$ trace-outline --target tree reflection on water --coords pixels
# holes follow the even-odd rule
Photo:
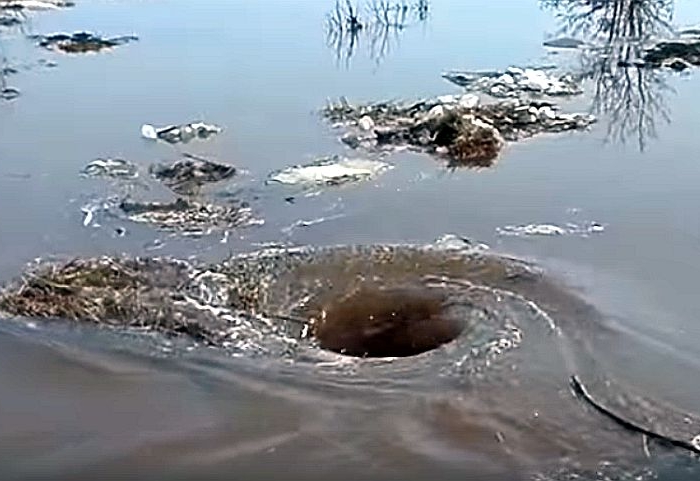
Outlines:
[[[14,100],[19,96],[19,90],[9,84],[9,76],[17,73],[17,69],[10,63],[8,56],[7,47],[5,44],[5,38],[15,37],[21,35],[29,35],[29,30],[26,24],[28,19],[27,15],[20,9],[10,8],[4,5],[0,1],[0,102]]]
[[[609,118],[606,139],[611,142],[625,143],[631,139],[636,140],[640,151],[646,150],[649,140],[657,137],[657,122],[670,123],[671,119],[667,99],[675,91],[666,82],[667,75],[663,72],[634,64],[643,56],[644,48],[652,37],[668,35],[672,32],[671,22],[673,18],[674,0],[540,0],[542,7],[555,10],[560,27],[559,34],[585,38],[592,46],[582,51],[580,58],[580,76],[593,84],[592,112]]]
[[[375,0],[361,7],[350,0],[336,0],[335,8],[328,14],[326,24],[327,45],[332,49],[339,64],[348,67],[362,44],[367,42],[370,58],[379,65],[398,44],[402,33],[409,27],[426,22],[429,17],[430,9],[428,0],[419,0],[411,3],[403,1]]]

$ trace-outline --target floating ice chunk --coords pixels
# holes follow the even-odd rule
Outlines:
[[[109,158],[105,159],[96,159],[85,166],[81,171],[81,175],[85,177],[101,177],[125,179],[134,179],[138,177],[138,167],[134,164],[123,159],[115,158]]]
[[[442,95],[437,97],[436,98],[437,102],[441,104],[450,104],[455,103],[458,101],[458,97],[454,95]]]
[[[510,67],[504,71],[488,71],[476,72],[462,71],[448,72],[442,75],[446,80],[463,87],[470,91],[486,93],[494,97],[504,98],[509,97],[518,97],[524,93],[529,93],[552,96],[578,95],[583,92],[580,83],[570,75],[562,75],[555,73],[551,73],[546,69]]]
[[[459,98],[458,103],[460,107],[467,109],[472,109],[477,107],[479,103],[479,96],[472,94],[465,94]]]
[[[84,207],[80,209],[84,213],[83,226],[85,227],[89,226],[92,222],[94,218],[94,211],[88,207]]]
[[[188,124],[176,125],[171,125],[159,128],[149,124],[142,125],[141,132],[142,137],[151,140],[162,140],[169,143],[186,143],[194,139],[206,139],[219,133],[223,130],[221,127],[211,124],[207,124],[202,122],[193,122]]]
[[[475,243],[471,240],[469,238],[454,234],[445,234],[437,239],[430,247],[440,250],[455,251],[465,251],[467,250],[486,251],[491,248],[486,244],[480,243]]]
[[[100,227],[99,223],[96,221],[97,217],[109,211],[114,205],[114,199],[107,199],[105,200],[98,200],[87,203],[80,208],[83,215],[82,225],[85,227]]]
[[[700,451],[700,435],[696,435],[691,441],[691,443],[696,450]]]
[[[429,110],[427,114],[426,115],[426,120],[433,119],[437,119],[441,117],[445,114],[445,107],[442,105],[436,105],[436,106]]]
[[[152,125],[148,124],[144,124],[141,128],[141,134],[144,138],[152,140],[157,140],[158,138],[158,134],[156,128]]]
[[[309,164],[290,167],[271,173],[267,182],[273,182],[290,185],[337,185],[369,179],[391,168],[390,164],[379,161],[364,159],[351,159],[335,156],[320,159]]]
[[[358,121],[358,125],[362,130],[367,131],[371,130],[374,128],[375,124],[372,118],[368,116],[364,116]]]
[[[555,225],[549,224],[528,224],[530,225],[516,226],[506,226],[502,228],[498,228],[497,231],[498,235],[509,236],[542,236],[563,235],[566,233],[565,229]]]
[[[595,222],[583,223],[585,224],[569,223],[564,226],[560,226],[555,224],[533,224],[519,225],[500,227],[496,229],[497,236],[521,237],[542,236],[559,236],[572,235],[587,236],[591,234],[596,234],[603,233],[605,229],[605,225]]]

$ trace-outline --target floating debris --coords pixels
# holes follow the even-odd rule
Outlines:
[[[468,166],[474,168],[484,168],[492,166],[505,142],[498,130],[490,124],[472,115],[461,115],[455,112],[447,115],[442,114],[435,127],[433,140],[437,146],[436,152],[449,155],[450,160],[449,167]]]
[[[438,250],[450,250],[463,251],[468,250],[475,251],[487,251],[491,249],[487,244],[475,242],[468,238],[460,235],[448,233],[450,234],[445,234],[440,237],[430,246]]]
[[[552,39],[543,42],[543,46],[551,48],[564,49],[577,49],[582,47],[587,44],[583,41],[575,38],[567,37],[562,37],[558,38]]]
[[[138,39],[136,36],[123,36],[119,37],[105,38],[89,32],[76,32],[72,34],[61,33],[44,36],[34,36],[33,38],[38,40],[40,46],[50,50],[72,54],[76,54],[92,52],[97,52],[108,49],[111,49]]]
[[[593,468],[586,469],[579,467],[566,467],[554,469],[548,472],[535,474],[530,481],[654,481],[659,479],[658,473],[654,470],[648,467],[630,466],[626,464],[620,465],[607,461],[603,461]]]
[[[7,10],[57,10],[61,8],[72,7],[76,4],[72,1],[52,0],[11,0],[5,1],[3,0],[0,4],[0,9]]]
[[[309,227],[323,223],[329,221],[339,219],[345,217],[345,214],[340,213],[329,216],[324,216],[313,219],[301,219],[296,221],[290,225],[280,230],[286,235],[292,235],[297,229]]]
[[[95,199],[83,205],[80,209],[83,215],[83,221],[82,223],[84,227],[100,227],[100,223],[98,221],[99,217],[104,213],[111,213],[115,207],[119,204],[119,199],[116,197],[112,197],[105,199]]]
[[[54,61],[47,59],[39,59],[37,62],[38,65],[47,68],[56,68],[58,65],[58,63]]]
[[[443,74],[445,79],[472,92],[484,93],[497,98],[515,98],[527,94],[534,94],[548,96],[570,96],[584,93],[581,84],[572,75],[566,74],[562,75],[552,74],[543,69],[510,67],[504,71],[486,71],[466,72],[456,71]]]
[[[464,166],[478,168],[488,167],[494,162],[505,141],[516,141],[539,134],[585,129],[596,120],[592,115],[580,113],[567,114],[560,112],[558,106],[546,101],[511,99],[481,105],[473,95],[455,96],[450,95],[421,100],[413,103],[397,102],[385,102],[354,106],[344,99],[337,103],[330,103],[321,113],[337,127],[341,127],[347,131],[342,138],[343,142],[352,148],[363,148],[369,150],[379,150],[408,148],[448,158],[451,167]]]
[[[21,24],[22,22],[21,18],[20,18],[15,15],[0,14],[0,27],[10,28]],[[0,3],[0,9],[3,9],[3,4]]]
[[[149,170],[152,176],[156,179],[162,182],[177,194],[186,195],[196,194],[204,184],[214,183],[229,179],[236,174],[236,170],[233,166],[214,162],[206,159],[188,154],[184,158],[170,165],[158,164],[151,166]]]
[[[18,283],[18,291],[0,298],[0,307],[5,310],[29,317],[70,319],[93,323],[105,327],[136,328],[164,332],[175,335],[188,335],[198,342],[215,343],[215,334],[226,327],[227,322],[204,310],[196,310],[196,300],[191,303],[184,301],[180,290],[183,283],[199,274],[194,267],[185,262],[166,259],[125,259],[102,257],[93,259],[77,259],[63,264],[46,263],[33,266]]]
[[[686,35],[674,40],[664,40],[657,43],[645,51],[642,64],[652,68],[670,68],[676,70],[683,70],[695,66],[700,66],[700,34]]]
[[[126,160],[117,158],[109,158],[105,159],[96,159],[85,166],[81,171],[81,175],[85,177],[98,178],[129,179],[135,179],[139,176],[138,167],[134,164]]]
[[[605,225],[595,222],[583,223],[585,224],[569,223],[562,226],[554,224],[538,224],[516,225],[496,228],[496,233],[498,236],[519,237],[548,236],[587,236],[593,234],[599,234],[605,232]]]
[[[0,87],[0,99],[7,101],[13,100],[19,97],[21,93],[17,88],[11,87]]]
[[[155,127],[149,124],[144,124],[141,129],[142,137],[151,140],[162,140],[169,143],[186,143],[194,139],[207,139],[221,132],[222,128],[212,124],[208,124],[201,122],[193,122],[188,124],[178,125],[171,125],[163,127]]]
[[[10,65],[4,65],[0,70],[0,76],[6,76],[13,75],[18,73],[18,69]]]
[[[245,203],[222,205],[198,202],[180,198],[170,203],[122,201],[119,205],[119,209],[133,222],[153,225],[161,230],[177,232],[192,236],[208,235],[214,231],[237,227],[242,227],[261,223],[253,218],[251,208]]]
[[[323,157],[309,164],[290,167],[278,171],[272,172],[269,176],[268,182],[304,186],[323,185],[334,186],[366,180],[374,177],[394,167],[389,164],[381,161],[365,159],[352,159],[339,156]]]
[[[583,383],[579,377],[575,375],[570,378],[570,384],[574,393],[597,411],[615,422],[628,431],[635,432],[696,454],[700,454],[700,435],[698,435],[698,427],[685,413],[675,412],[673,408],[667,407],[652,417],[651,407],[642,396],[634,395],[629,388],[625,389],[626,396],[622,396],[619,392],[615,393],[606,392],[607,396],[605,399],[600,399],[589,391],[589,387]],[[608,387],[602,391],[611,391],[612,381],[606,380],[602,385]],[[662,414],[666,421],[662,424],[657,423],[657,416]],[[643,402],[647,405],[640,409],[631,409],[636,404],[638,408]]]

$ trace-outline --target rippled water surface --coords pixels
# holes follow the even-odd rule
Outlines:
[[[668,450],[610,421],[572,394],[568,378],[576,372],[585,380],[616,379],[625,390],[689,413],[700,413],[700,335],[696,272],[700,271],[700,164],[697,160],[700,74],[618,67],[637,42],[700,22],[700,4],[693,0],[432,1],[424,15],[409,2],[403,26],[369,24],[353,37],[328,30],[326,15],[336,7],[334,1],[78,1],[72,8],[30,13],[19,26],[0,27],[1,86],[19,89],[20,97],[0,104],[0,281],[11,281],[33,258],[108,255],[166,255],[211,262],[274,245],[431,244],[430,253],[339,250],[290,262],[287,256],[232,261],[231,272],[258,272],[250,278],[270,295],[257,309],[283,317],[284,332],[265,324],[259,331],[270,339],[233,338],[227,349],[213,349],[154,334],[106,331],[67,323],[9,319],[0,324],[0,477],[4,479],[195,478],[375,479],[571,479],[568,474],[601,471],[611,479],[629,479],[601,462],[621,463],[620,473],[659,469],[661,479],[699,479],[695,463],[683,450]],[[344,96],[353,101],[417,98],[461,92],[440,75],[450,69],[473,70],[556,64],[585,76],[585,95],[561,101],[567,110],[590,111],[600,118],[590,131],[543,136],[508,145],[491,169],[454,171],[435,158],[401,151],[386,159],[394,168],[371,180],[313,192],[264,182],[270,172],[332,154],[350,154],[318,113],[328,100]],[[236,165],[238,175],[207,193],[207,199],[244,201],[263,223],[198,237],[175,235],[105,215],[87,223],[81,209],[123,192],[123,184],[79,176],[80,169],[95,158],[122,157],[140,166],[148,200],[171,200],[168,189],[146,178],[150,163],[175,161],[185,152]],[[39,48],[32,35],[91,30],[107,36],[136,35],[138,40],[98,54],[66,55]],[[215,123],[225,129],[212,139],[173,146],[141,139],[141,124],[165,125],[197,120]],[[437,348],[413,357],[387,359],[379,344],[426,338],[420,325],[410,332],[385,329],[395,312],[438,320],[443,330],[420,347],[412,343],[400,353]],[[450,233],[490,247],[498,256],[477,266],[457,260],[465,245],[451,250],[434,240]],[[544,49],[542,41],[564,34],[604,46],[603,54]],[[370,310],[380,314],[363,331],[375,344],[347,336],[340,319]],[[587,10],[608,3],[645,12],[618,18],[617,31]],[[502,235],[529,224],[565,226],[564,235]],[[315,341],[300,340],[298,319],[316,319]],[[350,345],[370,358],[337,355]]]

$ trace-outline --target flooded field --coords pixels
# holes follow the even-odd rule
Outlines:
[[[279,479],[692,480],[700,478],[700,333],[695,275],[700,269],[700,168],[695,127],[700,119],[700,4],[692,0],[591,0],[336,2],[332,0],[219,2],[0,0],[0,399],[0,479]]]

